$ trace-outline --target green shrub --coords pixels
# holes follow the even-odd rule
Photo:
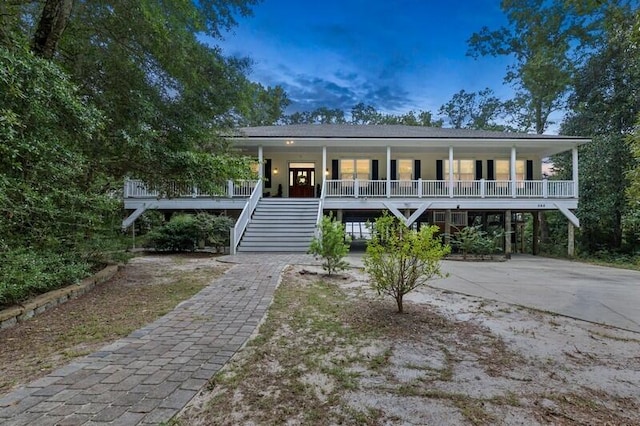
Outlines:
[[[158,250],[169,251],[194,251],[200,238],[201,233],[195,218],[193,215],[181,214],[172,216],[170,221],[158,229],[150,231],[148,235],[150,245]]]
[[[327,216],[323,216],[319,229],[319,237],[314,237],[310,246],[309,253],[313,254],[316,258],[321,257],[324,261],[322,267],[327,271],[329,275],[339,270],[347,269],[349,265],[343,258],[348,254],[349,250],[350,237],[346,235],[344,224],[334,219],[332,215]]]
[[[235,221],[230,217],[223,215],[216,216],[205,213],[199,213],[194,217],[199,231],[199,240],[205,241],[205,244],[211,245],[219,251],[230,245],[230,228],[234,226]]]
[[[169,222],[159,228],[153,230],[148,233],[148,243],[157,250],[170,251],[194,251],[197,247],[199,242],[203,241],[219,250],[229,245],[230,235],[229,228],[234,225],[234,220],[224,215],[217,216],[204,213],[200,213],[196,215],[183,214],[173,216]]]
[[[434,276],[442,276],[440,269],[440,259],[450,252],[450,247],[442,244],[437,234],[439,228],[435,226],[422,226],[419,231],[410,229],[395,218],[386,214],[378,218],[372,226],[372,237],[367,246],[364,259],[365,269],[372,279],[371,286],[380,294],[389,295],[395,299],[399,312],[403,313],[403,299],[404,295],[425,284]]]
[[[90,271],[90,265],[84,261],[72,258],[72,256],[45,252],[37,252],[29,250],[16,250],[3,253],[0,265],[0,306],[9,306],[24,301],[30,297],[74,283],[88,275]]]
[[[495,232],[490,234],[481,230],[480,226],[468,226],[453,235],[451,241],[451,245],[459,250],[462,254],[465,260],[469,254],[479,255],[483,257],[487,255],[491,256],[501,250],[498,244],[504,235],[504,232]]]

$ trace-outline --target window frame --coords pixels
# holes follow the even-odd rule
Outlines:
[[[473,159],[454,159],[453,162],[454,166],[453,175],[453,181],[474,181],[476,176],[475,175],[476,161]],[[443,176],[444,180],[449,180],[449,159],[443,159]],[[468,162],[471,166],[471,171],[467,173],[462,174],[460,170],[462,162]]]
[[[371,163],[371,159],[363,158],[346,158],[344,159],[340,159],[339,166],[339,176],[340,180],[353,180],[351,181],[360,180],[370,180],[372,168]],[[343,165],[350,163],[353,171],[348,173],[343,172]],[[364,173],[360,173],[358,170],[358,166],[364,164],[366,161],[366,178]],[[352,176],[349,179],[344,177],[349,174]]]
[[[511,159],[494,159],[494,176],[496,181],[511,181],[510,171],[511,172]],[[515,181],[526,181],[526,160],[520,159],[516,159],[516,168]],[[504,165],[505,162],[508,167],[507,169],[506,178],[504,178],[505,174],[504,172],[500,173],[499,171],[499,165]],[[519,166],[522,166],[522,171],[518,172]]]

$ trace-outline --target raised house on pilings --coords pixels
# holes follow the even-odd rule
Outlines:
[[[306,252],[321,215],[331,212],[347,225],[347,230],[357,238],[367,232],[363,223],[387,211],[414,227],[424,223],[439,225],[446,236],[466,226],[480,225],[486,229],[499,228],[506,230],[505,253],[520,251],[537,251],[537,238],[531,238],[533,247],[526,247],[522,224],[527,215],[531,215],[535,235],[539,226],[538,211],[558,211],[568,218],[569,254],[573,254],[573,231],[580,223],[574,212],[578,205],[578,148],[590,140],[578,137],[395,125],[294,125],[239,128],[230,138],[239,153],[257,158],[259,179],[255,181],[230,182],[220,195],[201,194],[196,188],[185,189],[181,195],[173,198],[159,198],[157,193],[146,188],[142,181],[126,180],[124,191],[124,205],[129,214],[122,224],[125,229],[148,208],[166,211],[207,211],[231,215],[238,219],[232,233],[231,252],[260,252],[265,251]],[[548,179],[542,170],[544,158],[567,151],[572,153],[573,167],[571,180]]]

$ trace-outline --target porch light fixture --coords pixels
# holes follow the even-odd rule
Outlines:
[[[328,176],[329,174],[329,170],[327,169],[329,168],[325,169],[325,176]]]
[[[279,174],[278,173],[278,168],[276,168],[278,167],[274,168],[273,173],[275,175]]]

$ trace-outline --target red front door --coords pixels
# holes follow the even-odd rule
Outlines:
[[[315,170],[312,168],[291,168],[289,171],[289,197],[304,197],[311,198],[315,197]]]

